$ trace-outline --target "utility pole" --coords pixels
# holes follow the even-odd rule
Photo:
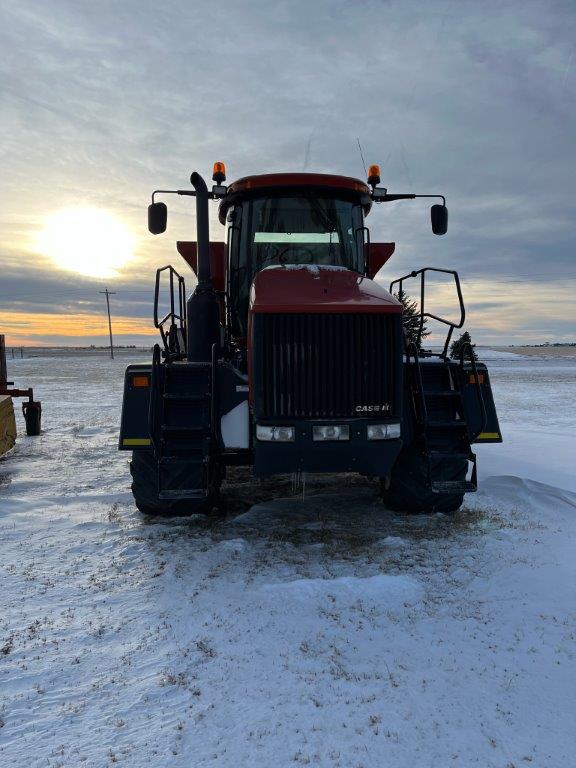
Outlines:
[[[112,330],[110,308],[109,295],[115,295],[115,292],[109,292],[106,287],[105,291],[101,291],[98,293],[106,295],[107,310],[108,316],[109,331],[110,343],[110,351],[111,359],[114,359],[113,339]]]

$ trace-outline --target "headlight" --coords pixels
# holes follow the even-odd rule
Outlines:
[[[322,426],[313,426],[313,441],[341,441],[349,440],[349,425],[324,425]]]
[[[295,438],[295,432],[294,427],[288,426],[270,426],[256,425],[256,436],[258,440],[263,441],[286,442],[292,442]]]
[[[394,423],[392,424],[370,424],[367,428],[367,436],[368,440],[376,440],[395,439],[400,438],[401,432],[401,427],[400,423]]]

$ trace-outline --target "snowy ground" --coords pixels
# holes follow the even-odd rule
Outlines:
[[[16,452],[0,463],[0,766],[65,766],[276,767],[309,765],[348,768],[443,768],[450,766],[561,768],[575,764],[576,489],[573,472],[576,386],[576,362],[496,358],[490,364],[506,445],[480,449],[481,489],[455,518],[393,515],[382,508],[370,486],[308,488],[306,499],[290,497],[258,504],[248,511],[209,525],[203,519],[142,522],[131,502],[126,455],[115,452],[124,360],[78,358],[11,361],[10,372],[18,384],[32,383],[44,406],[44,432],[39,439],[20,438]],[[246,509],[251,487],[261,500],[264,492],[249,485],[239,492]]]

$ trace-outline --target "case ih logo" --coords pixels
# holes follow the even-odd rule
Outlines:
[[[389,413],[391,408],[390,404],[383,404],[381,405],[359,405],[355,407],[356,413]]]

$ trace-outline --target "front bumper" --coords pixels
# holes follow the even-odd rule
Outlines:
[[[374,420],[356,419],[358,420],[335,420],[331,422],[321,420],[291,421],[282,423],[286,426],[292,426],[296,429],[294,442],[271,442],[254,439],[254,475],[262,477],[272,475],[298,472],[323,473],[353,472],[375,477],[382,477],[389,474],[400,450],[402,443],[401,439],[367,440],[367,425],[375,423]],[[329,424],[349,424],[350,439],[339,441],[313,441],[313,426]],[[259,421],[259,425],[268,423]]]

